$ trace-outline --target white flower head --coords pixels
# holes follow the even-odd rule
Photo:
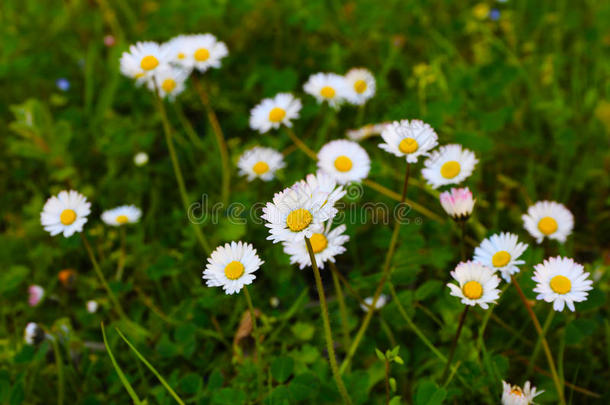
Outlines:
[[[187,63],[187,56],[190,51],[190,45],[191,37],[188,35],[179,35],[172,38],[161,46],[165,48],[169,48],[168,52],[170,57],[170,64],[180,68],[187,72],[187,75],[191,73],[194,63]]]
[[[220,41],[212,34],[207,33],[205,34],[188,35],[185,46],[186,52],[186,56],[180,65],[187,69],[195,69],[202,73],[211,68],[221,68],[221,59],[228,55],[228,49],[225,43]]]
[[[132,79],[136,79],[138,84],[149,82],[156,70],[162,68],[167,67],[172,58],[173,51],[171,47],[165,46],[160,46],[157,42],[147,41],[139,42],[130,46],[128,51],[123,52],[120,61],[120,70],[122,74]]]
[[[468,187],[463,188],[453,188],[449,191],[442,192],[439,197],[440,203],[447,214],[457,221],[464,221],[468,219],[472,212],[476,201]]]
[[[332,73],[317,73],[310,76],[308,80],[303,87],[304,91],[317,99],[318,103],[327,102],[332,107],[336,109],[344,102],[348,92],[347,83],[344,77],[340,75]]]
[[[529,381],[526,381],[522,390],[520,386],[512,385],[502,380],[503,388],[502,401],[502,405],[525,405],[532,404],[535,397],[543,393],[545,391],[537,391],[535,387],[531,385]]]
[[[222,287],[226,294],[229,295],[240,292],[243,286],[251,284],[256,277],[254,273],[257,271],[264,262],[259,257],[256,250],[250,243],[238,242],[233,241],[222,246],[218,246],[207,260],[206,268],[203,273],[203,277],[208,287]]]
[[[528,208],[527,214],[522,215],[525,229],[529,232],[532,237],[536,238],[537,243],[541,243],[545,237],[557,240],[563,244],[572,231],[574,223],[573,215],[564,205],[553,201],[540,201]]]
[[[341,225],[331,230],[332,221],[328,221],[323,232],[319,233],[313,233],[310,239],[316,262],[320,269],[324,269],[324,263],[328,261],[335,263],[335,256],[343,253],[346,249],[343,245],[349,240],[349,236],[344,234],[347,226]],[[291,264],[298,263],[300,269],[312,266],[305,240],[303,239],[292,240],[288,242],[284,242],[284,252],[289,255]]]
[[[511,275],[518,273],[520,269],[516,266],[526,263],[522,260],[519,260],[519,258],[527,248],[527,244],[519,242],[517,235],[510,233],[495,234],[483,240],[479,246],[475,248],[474,256],[473,260],[481,263],[495,271],[499,271],[506,282],[511,282]]]
[[[41,286],[37,285],[32,285],[28,287],[28,303],[30,307],[33,307],[38,305],[41,301],[44,296],[44,290]]]
[[[447,285],[451,290],[450,294],[459,298],[463,304],[474,306],[478,303],[482,308],[487,309],[489,303],[494,303],[499,296],[500,290],[497,288],[501,280],[494,274],[494,271],[480,263],[474,262],[461,262],[450,274],[459,284],[449,283]]]
[[[382,149],[399,157],[405,157],[408,163],[416,163],[419,157],[429,155],[429,151],[436,147],[438,143],[438,136],[432,127],[428,124],[420,120],[403,120],[399,121],[395,121],[385,127],[381,135],[385,142],[377,145]]]
[[[301,180],[295,183],[292,187],[301,187],[308,195],[312,196],[318,193],[323,193],[327,195],[327,198],[325,204],[329,204],[332,206],[346,194],[346,190],[342,186],[338,185],[333,177],[322,171],[319,171],[315,174],[308,174],[304,180]]]
[[[149,89],[154,92],[157,91],[161,98],[166,98],[172,101],[181,93],[185,90],[185,82],[188,77],[188,72],[177,67],[165,66],[165,67],[157,69],[150,80],[147,85]]]
[[[86,308],[89,313],[93,313],[97,312],[99,305],[97,301],[93,300],[90,300],[86,302]]]
[[[113,226],[119,226],[128,224],[132,224],[138,222],[141,216],[141,210],[133,205],[123,205],[103,212],[101,216],[102,220],[108,225]]]
[[[388,300],[387,296],[383,294],[380,294],[377,301],[375,305],[375,310],[378,310],[385,306]],[[367,305],[360,305],[361,309],[365,312],[369,312],[373,303],[374,296],[371,296],[364,299],[364,303]]]
[[[347,90],[346,97],[349,102],[356,105],[363,105],[368,100],[374,96],[376,91],[376,82],[374,76],[369,70],[362,68],[353,68],[346,73],[345,78],[347,85]]]
[[[266,238],[274,243],[281,242],[288,242],[306,237],[310,238],[315,233],[321,233],[324,229],[324,222],[333,218],[338,210],[328,203],[329,194],[317,190],[311,194],[302,186],[293,186],[275,194],[272,202],[268,202],[264,208],[262,218],[268,223],[264,224],[269,228],[270,235]]]
[[[239,175],[246,175],[248,181],[252,181],[257,178],[259,178],[264,181],[271,181],[275,176],[275,172],[285,166],[282,153],[279,152],[272,148],[260,147],[255,147],[246,151],[241,155],[237,164],[239,171]]]
[[[380,135],[391,122],[383,122],[381,123],[373,124],[369,124],[364,126],[360,128],[347,130],[346,133],[347,138],[353,141],[360,141],[375,135]]]
[[[25,342],[29,345],[35,345],[41,343],[45,337],[45,333],[43,329],[34,322],[29,322],[24,330],[24,338]]]
[[[575,310],[574,302],[582,302],[586,300],[588,295],[588,291],[593,289],[592,282],[589,278],[590,273],[583,271],[583,266],[577,263],[572,258],[559,257],[549,258],[534,267],[534,275],[532,278],[537,284],[533,291],[538,293],[536,299],[548,302],[553,302],[553,310],[561,312],[566,305],[573,313]]]
[[[69,237],[76,232],[82,232],[84,224],[87,222],[87,217],[90,213],[90,202],[87,202],[86,197],[74,190],[68,191],[61,191],[57,196],[53,196],[47,200],[41,213],[41,223],[46,231],[47,231],[53,236],[62,233],[64,237]]]
[[[318,153],[318,168],[333,177],[337,183],[344,185],[353,182],[359,182],[367,177],[369,173],[371,162],[369,157],[364,148],[355,142],[346,140],[334,140],[324,145]]]
[[[253,130],[258,130],[261,134],[267,132],[272,129],[276,129],[283,125],[288,127],[292,127],[292,120],[299,118],[299,113],[302,107],[301,101],[289,93],[280,93],[271,98],[267,98],[263,100],[251,110],[249,122],[250,126]]]
[[[139,167],[143,166],[147,164],[149,160],[149,155],[145,152],[138,152],[134,157],[134,164]]]
[[[458,184],[467,179],[472,173],[478,161],[474,153],[458,144],[451,144],[440,147],[438,150],[433,151],[430,156],[424,163],[425,167],[422,170],[422,175],[433,188],[451,184]]]

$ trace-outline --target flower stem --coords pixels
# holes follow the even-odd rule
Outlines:
[[[330,262],[333,281],[339,307],[341,319],[343,338],[343,343],[345,348],[348,348],[350,344],[349,328],[348,319],[348,315],[344,297],[339,278],[337,274],[338,270],[333,262]]]
[[[450,351],[447,362],[444,369],[441,379],[441,383],[445,384],[449,371],[455,352],[459,338],[465,322],[465,319],[469,309],[469,305],[466,305],[460,317],[458,327],[452,343]]]
[[[119,227],[120,241],[120,254],[117,267],[116,280],[120,281],[122,278],[124,270],[126,255],[126,234],[124,225]]]
[[[541,340],[542,342],[541,336],[546,336],[548,330],[552,322],[555,312],[553,308],[551,307],[548,314],[543,326],[542,331],[542,335],[538,337],[534,349],[530,358],[530,361],[526,373],[526,380],[532,373],[539,354],[541,347]]]
[[[172,138],[172,132],[163,101],[156,93],[157,106],[162,118],[166,142],[172,163],[176,180],[184,207],[184,209],[188,212],[190,204],[183,177],[179,164]],[[195,232],[197,238],[203,249],[206,254],[211,251],[209,243],[197,223],[191,222],[191,224]]]
[[[285,129],[289,136],[296,146],[308,156],[315,161],[317,161],[317,156],[315,152],[311,149],[300,139],[298,137],[294,132],[292,128],[286,126]]]
[[[222,169],[222,200],[226,207],[227,203],[228,205],[230,188],[230,176],[231,172],[227,147],[220,125],[215,112],[210,103],[208,94],[204,87],[200,82],[197,76],[193,75],[193,80],[194,86],[200,97],[201,101],[205,108],[210,124],[215,135],[221,157]]]
[[[55,360],[57,369],[58,380],[58,384],[57,405],[63,405],[64,399],[64,386],[65,388],[64,377],[63,362],[59,346],[57,341],[57,337],[50,340],[53,347],[55,356]]]
[[[461,235],[460,246],[461,261],[465,263],[466,257],[465,248],[465,244],[466,224],[466,220],[460,220]]]
[[[178,118],[188,137],[193,144],[193,145],[202,150],[205,151],[205,146],[199,137],[198,137],[196,132],[192,125],[189,121],[184,112],[181,105],[175,100],[173,104]]]
[[[552,354],[542,328],[533,310],[521,288],[515,277],[511,275],[512,282],[516,289],[518,294],[533,322],[535,328],[540,338],[549,366],[554,384],[558,394],[560,404],[565,405],[565,401],[563,389],[555,365]]]
[[[255,342],[256,353],[257,353],[256,359],[259,366],[259,371],[257,374],[258,389],[258,393],[259,397],[262,396],[264,382],[262,378],[263,377],[262,368],[262,356],[263,356],[260,343],[260,338],[257,325],[255,312],[251,297],[249,293],[248,289],[246,285],[243,286],[244,293],[250,313],[251,320],[252,324],[253,335]]]
[[[390,265],[396,248],[401,222],[396,219],[389,247],[385,258],[382,277],[374,293],[373,299],[369,310],[366,314],[364,319],[347,353],[346,357],[341,365],[340,372],[342,373],[345,371],[354,355],[369,325],[375,310],[378,299],[391,272],[391,268]],[[405,202],[408,187],[408,183],[410,172],[410,164],[407,163],[400,204]]]
[[[309,238],[305,237],[306,244],[312,265],[320,303],[320,307],[322,315],[327,349],[331,368],[336,384],[345,404],[351,405],[351,400],[340,375],[335,355],[334,347],[328,311],[324,290],[319,270],[316,262],[314,253]]]

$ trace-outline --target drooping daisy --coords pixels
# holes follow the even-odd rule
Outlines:
[[[375,306],[375,310],[378,310],[382,308],[387,303],[388,299],[387,295],[381,294],[380,295],[377,301]],[[363,311],[368,313],[372,305],[374,297],[372,296],[364,299],[364,304],[365,302],[366,306],[361,304],[360,306]]]
[[[207,260],[206,268],[203,273],[203,277],[208,287],[222,287],[226,294],[233,294],[239,292],[244,285],[249,285],[256,277],[254,274],[264,262],[260,259],[252,245],[248,243],[234,241],[223,246],[218,246]]]
[[[274,149],[263,147],[255,147],[246,151],[241,155],[237,164],[239,171],[239,175],[246,175],[248,181],[252,181],[256,178],[259,178],[264,181],[269,181],[273,179],[276,171],[284,167],[285,165],[282,154]]]
[[[253,130],[258,130],[260,134],[268,132],[271,129],[278,129],[282,124],[288,127],[292,127],[291,120],[299,118],[299,113],[302,107],[301,101],[289,93],[280,93],[271,98],[267,98],[263,100],[251,110],[249,122],[250,126]]]
[[[81,232],[90,212],[90,204],[85,197],[76,191],[72,190],[68,191],[61,191],[57,196],[53,196],[46,201],[41,214],[41,223],[46,231],[47,231],[53,236],[63,232],[63,237],[69,237],[76,232]]]
[[[308,174],[305,179],[297,182],[291,187],[300,187],[305,190],[306,193],[311,196],[321,192],[327,194],[326,204],[333,205],[338,201],[346,194],[346,190],[342,186],[338,186],[333,177],[322,171],[319,171],[315,174]]]
[[[385,143],[378,144],[380,148],[399,157],[406,157],[407,163],[416,163],[420,156],[429,156],[428,152],[437,146],[438,142],[438,136],[432,127],[420,120],[403,120],[393,122],[384,129],[381,135]]]
[[[441,204],[446,213],[456,221],[464,221],[468,219],[472,213],[476,201],[468,187],[463,188],[451,188],[451,190],[441,193],[439,197]]]
[[[449,144],[441,147],[437,150],[431,153],[430,157],[424,162],[425,167],[422,170],[422,175],[433,188],[437,188],[444,185],[453,184],[459,184],[471,175],[478,161],[474,153],[458,144]]]
[[[210,68],[221,68],[221,59],[228,55],[228,49],[225,43],[220,41],[212,34],[207,33],[205,34],[189,35],[187,43],[187,54],[182,65],[189,69],[196,69],[200,72],[203,73]]]
[[[320,269],[324,268],[324,263],[328,261],[335,263],[335,256],[343,253],[346,249],[343,245],[349,240],[349,236],[343,234],[346,229],[346,225],[341,225],[331,230],[332,221],[328,221],[323,232],[319,233],[313,233],[310,239],[316,262]],[[297,239],[284,243],[284,252],[289,255],[291,264],[298,263],[300,269],[312,266],[305,240],[303,239]]]
[[[346,97],[349,102],[356,105],[363,105],[364,103],[375,95],[376,87],[376,82],[374,76],[369,70],[362,68],[354,68],[346,73],[345,78],[347,85],[347,90]]]
[[[102,220],[108,225],[113,226],[119,226],[138,222],[141,216],[141,210],[133,205],[123,205],[103,212],[101,216]]]
[[[185,82],[188,76],[188,72],[182,69],[175,67],[167,66],[156,70],[152,78],[148,83],[148,89],[154,92],[157,91],[160,98],[166,98],[172,101],[176,98],[176,96],[183,92],[185,88]]]
[[[527,244],[518,242],[518,236],[511,233],[495,234],[483,240],[479,246],[475,248],[474,256],[474,260],[481,263],[495,271],[500,271],[502,276],[506,282],[511,282],[511,274],[515,274],[520,271],[517,266],[526,263],[522,260],[517,260],[528,247]]]
[[[318,103],[328,102],[330,106],[336,109],[344,102],[348,91],[346,81],[344,77],[340,75],[332,73],[317,73],[310,76],[308,80],[304,85],[303,88],[305,92],[315,97]]]
[[[532,278],[537,284],[533,291],[538,293],[536,299],[548,302],[553,302],[553,309],[556,311],[563,311],[565,304],[573,313],[575,310],[574,302],[580,302],[585,301],[588,295],[588,291],[593,289],[592,282],[589,278],[589,273],[583,270],[583,266],[577,263],[572,258],[559,257],[549,258],[534,267],[534,275]]]
[[[497,287],[501,280],[495,275],[493,270],[477,262],[461,262],[450,274],[459,284],[449,283],[447,285],[451,290],[450,294],[459,298],[463,304],[474,306],[477,304],[486,310],[489,303],[494,303],[499,296],[500,291]]]
[[[564,205],[553,201],[540,201],[528,208],[527,214],[522,215],[525,229],[536,239],[537,243],[541,243],[545,237],[557,240],[563,244],[571,233],[574,223],[573,215]]]
[[[138,42],[134,45],[130,46],[129,51],[123,52],[120,61],[120,70],[123,75],[133,79],[137,79],[139,84],[149,81],[156,70],[167,66],[171,59],[173,51],[171,47],[165,46],[160,46],[157,42],[147,41],[145,42]]]
[[[537,391],[536,387],[532,386],[529,381],[526,381],[523,389],[516,385],[512,385],[502,380],[503,388],[502,401],[502,405],[525,405],[532,404],[535,397],[543,393],[545,391]]]
[[[387,126],[391,124],[390,122],[383,122],[381,123],[373,124],[369,124],[357,129],[351,129],[346,131],[346,135],[348,139],[355,141],[360,141],[374,135],[380,135]]]
[[[98,302],[94,300],[90,300],[86,302],[86,308],[89,313],[96,313],[99,306]]]
[[[43,329],[34,322],[29,322],[26,326],[24,333],[24,339],[27,344],[31,345],[35,345],[41,343],[45,337],[45,333]]]
[[[364,179],[368,176],[370,169],[370,159],[365,149],[355,142],[346,140],[337,140],[326,143],[318,153],[318,168],[333,177],[338,183],[343,185],[353,182],[358,182]]]
[[[37,285],[32,285],[28,287],[28,302],[29,306],[33,307],[38,305],[44,296],[44,290],[41,286]]]
[[[310,195],[304,187],[289,187],[275,194],[272,202],[268,202],[264,208],[262,218],[268,222],[264,225],[269,228],[270,235],[266,238],[274,243],[292,241],[306,237],[310,238],[315,233],[321,233],[324,229],[323,223],[336,215],[337,209],[328,203],[328,193],[317,191]]]

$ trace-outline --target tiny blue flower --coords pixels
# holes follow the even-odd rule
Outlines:
[[[494,8],[490,10],[489,17],[491,20],[496,21],[500,18],[500,14],[501,14],[499,10]]]
[[[64,92],[69,90],[70,88],[70,82],[65,78],[60,78],[56,80],[56,85],[59,90],[64,91]]]

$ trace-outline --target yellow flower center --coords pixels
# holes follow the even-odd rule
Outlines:
[[[357,80],[354,84],[354,90],[358,93],[360,94],[365,92],[367,88],[367,83],[363,80]]]
[[[479,282],[475,281],[469,281],[463,286],[462,290],[464,295],[469,299],[474,300],[478,299],[482,296],[483,292],[483,290],[482,286]]]
[[[128,221],[128,217],[125,215],[120,215],[116,217],[116,222],[120,224],[126,224]]]
[[[186,56],[183,52],[179,52],[177,55],[177,58],[180,59],[184,59]]]
[[[508,252],[504,251],[498,251],[493,255],[492,260],[492,265],[495,267],[503,267],[507,265],[510,262],[511,256]]]
[[[555,219],[551,217],[548,216],[541,219],[538,224],[538,228],[542,233],[546,235],[550,235],[557,231],[558,227],[558,225]]]
[[[155,56],[149,55],[144,57],[143,57],[140,64],[142,69],[147,70],[151,70],[155,68],[159,65],[159,61],[158,60]]]
[[[169,93],[173,91],[176,86],[176,83],[173,79],[169,78],[164,80],[161,86],[163,90],[167,93]]]
[[[282,121],[286,115],[286,111],[283,109],[278,107],[274,107],[269,113],[269,120],[272,122],[277,123]]]
[[[291,212],[286,219],[286,223],[289,229],[294,232],[298,232],[304,229],[312,222],[313,218],[312,214],[308,210],[300,208]]]
[[[269,166],[266,162],[262,161],[258,161],[252,168],[252,169],[257,175],[261,175],[265,173],[269,170]]]
[[[460,166],[459,162],[455,161],[449,161],[445,163],[444,163],[442,167],[441,168],[441,174],[444,178],[449,179],[455,178],[460,172],[461,167]]]
[[[558,294],[566,294],[571,291],[571,280],[566,277],[561,275],[557,275],[552,278],[550,282],[550,286],[553,291]]]
[[[332,87],[328,86],[326,86],[321,89],[320,94],[323,97],[329,99],[334,97],[335,95],[335,91]]]
[[[203,62],[207,60],[210,56],[210,52],[206,49],[205,48],[201,48],[197,50],[196,50],[194,54],[194,56],[195,60],[199,62]]]
[[[227,278],[231,280],[236,280],[240,278],[244,273],[244,266],[241,262],[237,261],[232,261],[225,267],[224,271]]]
[[[342,156],[337,157],[334,163],[335,168],[339,171],[342,172],[346,172],[352,169],[353,163],[351,159],[344,155],[340,155]]]
[[[521,389],[519,388],[514,388],[511,390],[511,394],[517,396],[521,396],[523,395]]]
[[[77,216],[74,210],[70,209],[66,209],[61,212],[60,216],[60,220],[63,225],[69,225],[73,223],[76,219]]]
[[[399,146],[399,150],[403,153],[408,154],[415,152],[418,148],[418,144],[416,140],[412,138],[405,138],[400,142]]]
[[[310,241],[314,253],[319,253],[323,251],[327,247],[328,243],[328,241],[325,235],[318,233],[314,233],[310,239]]]

